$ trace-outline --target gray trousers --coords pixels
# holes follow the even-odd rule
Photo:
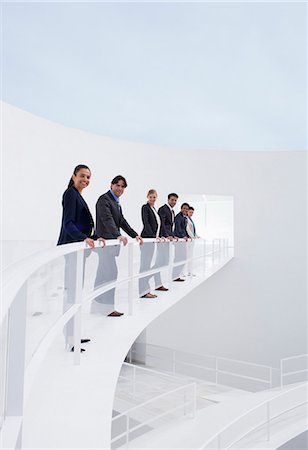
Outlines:
[[[175,242],[174,246],[175,252],[174,259],[174,263],[177,263],[182,261],[184,262],[183,264],[173,268],[172,278],[173,280],[179,278],[182,274],[186,263],[187,255],[187,243],[185,242]]]
[[[159,269],[163,266],[168,264],[169,256],[169,250],[168,245],[161,243],[146,243],[140,247],[140,273],[144,272],[151,269]],[[158,271],[154,274],[139,279],[139,295],[141,296],[146,294],[150,292],[150,279],[154,277],[155,288],[162,286],[162,283],[160,271]],[[156,256],[154,265],[152,265],[152,260],[156,248]]]
[[[77,259],[77,253],[75,252],[64,256],[65,260],[64,281],[64,288],[63,309],[63,313],[69,310],[72,305],[76,302],[76,281]],[[64,332],[66,345],[73,345],[74,327],[74,318],[71,318],[67,323],[64,328]],[[86,257],[90,254],[90,250],[85,250],[83,256],[83,275],[82,286],[84,283],[85,265]]]
[[[97,288],[102,287],[106,283],[110,282],[114,282],[117,280],[118,272],[116,258],[119,254],[120,250],[120,245],[114,246],[108,246],[102,249],[93,250],[97,252],[99,260],[98,265],[94,286]],[[106,292],[97,296],[93,301],[91,307],[91,312],[95,313],[98,312],[109,315],[108,314],[114,311],[115,297],[115,288],[112,288]]]

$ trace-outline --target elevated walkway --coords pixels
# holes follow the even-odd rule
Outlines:
[[[167,292],[160,292],[157,299],[140,299],[136,281],[147,273],[138,274],[138,258],[132,259],[133,267],[127,271],[129,277],[101,286],[100,293],[115,285],[122,294],[117,300],[116,309],[125,310],[125,315],[119,318],[106,317],[101,314],[90,314],[89,303],[96,295],[88,286],[86,277],[83,298],[84,308],[81,314],[80,303],[73,305],[68,311],[60,313],[59,306],[51,305],[49,309],[49,328],[40,334],[41,341],[37,344],[38,337],[34,338],[35,322],[41,327],[46,318],[36,305],[31,307],[31,314],[27,316],[28,333],[32,336],[26,342],[33,342],[27,352],[24,397],[23,419],[22,448],[79,449],[110,449],[112,409],[117,382],[123,361],[136,338],[153,320],[166,311],[227,264],[233,257],[232,250],[218,242],[216,246],[211,243],[209,253],[202,242],[201,252],[197,252],[193,267],[195,276],[187,277],[186,281],[181,283],[172,282],[172,263],[168,265],[166,279],[171,289]],[[91,338],[91,343],[87,344],[86,352],[82,354],[64,351],[62,330],[64,324],[72,317],[76,317],[75,324],[82,323],[82,336]],[[18,296],[18,283],[22,287],[23,277],[19,272],[15,286],[12,277],[8,277],[7,289]],[[2,431],[3,443],[12,442],[6,423],[10,423],[6,418]],[[39,266],[34,264],[25,270],[26,280]],[[80,329],[75,332],[75,341],[77,349],[81,333]],[[77,286],[81,275],[80,267],[77,262],[76,270]],[[45,255],[42,260],[42,265],[50,262],[51,258]],[[56,248],[57,258],[62,253]],[[62,287],[56,284],[52,287],[58,289]],[[52,269],[59,270],[57,263]]]

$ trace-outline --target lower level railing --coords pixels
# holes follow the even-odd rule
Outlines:
[[[291,388],[286,391],[275,394],[270,398],[257,404],[253,407],[248,409],[230,422],[211,437],[198,449],[201,450],[228,450],[242,439],[261,427],[265,427],[265,438],[268,442],[271,437],[271,425],[274,420],[295,409],[307,404],[308,401],[307,396],[308,383],[304,383]]]
[[[175,375],[179,373],[188,377],[198,378],[205,381],[250,391],[255,391],[273,388],[273,374],[277,369],[265,365],[210,355],[199,355],[147,343],[141,343],[137,341],[130,350],[129,357],[131,362],[141,362],[150,367],[166,371]]]
[[[131,383],[132,393],[131,402],[138,401],[138,385],[136,388],[136,379],[140,371],[143,377],[151,376],[151,384],[149,388],[153,393],[153,378],[157,382],[163,378],[170,382],[166,392],[162,392],[158,388],[158,393],[132,407],[126,409],[122,412],[114,416],[112,420],[112,437],[111,444],[112,448],[117,448],[124,445],[128,446],[129,442],[142,434],[147,432],[163,422],[168,423],[187,415],[195,418],[196,410],[196,383],[186,382],[179,378],[157,372],[150,369],[144,368],[129,364],[124,363],[123,367],[131,372],[125,375],[120,375],[119,381],[123,380]],[[140,389],[144,390],[144,383]],[[178,386],[170,388],[177,384]]]

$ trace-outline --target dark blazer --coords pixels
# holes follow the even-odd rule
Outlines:
[[[141,212],[143,225],[143,229],[141,233],[141,236],[145,238],[155,238],[156,236],[157,231],[158,227],[158,223],[156,219],[156,217],[151,207],[148,203],[147,203],[142,206]],[[160,235],[161,237],[161,232]]]
[[[176,215],[175,220],[175,230],[174,232],[175,236],[180,238],[189,237],[186,227],[187,225],[187,218],[181,213],[183,212],[180,212]]]
[[[64,192],[62,201],[63,211],[61,229],[57,246],[58,245],[69,243],[82,241],[89,237],[96,238],[96,235],[92,235],[94,228],[94,222],[88,206],[83,198],[76,188],[73,185]]]
[[[158,214],[160,215],[161,221],[161,230],[160,235],[163,237],[174,236],[174,233],[172,229],[173,228],[172,213],[168,205],[166,204],[165,204],[158,209]]]
[[[109,191],[104,194],[100,196],[96,204],[96,232],[98,236],[107,239],[117,239],[121,235],[120,228],[122,228],[129,236],[133,238],[138,235],[130,226],[125,219],[123,215],[121,207],[116,201],[110,191]]]

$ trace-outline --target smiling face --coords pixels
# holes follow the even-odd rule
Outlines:
[[[157,198],[157,194],[156,192],[152,192],[147,195],[148,202],[151,207],[154,207],[155,202]]]
[[[188,214],[189,206],[185,205],[182,205],[181,210],[182,214],[185,216],[189,215]]]
[[[74,187],[80,192],[82,192],[83,189],[89,185],[91,176],[91,173],[89,169],[81,168],[77,173],[77,174],[72,176],[72,179],[74,183]]]
[[[171,208],[172,208],[176,205],[177,201],[177,197],[173,196],[172,196],[168,199],[168,203]]]
[[[111,189],[114,194],[118,197],[120,197],[123,193],[125,189],[125,184],[123,180],[119,180],[117,183],[111,184]]]
[[[190,209],[188,211],[188,217],[192,218],[191,217],[193,216],[194,210]]]

